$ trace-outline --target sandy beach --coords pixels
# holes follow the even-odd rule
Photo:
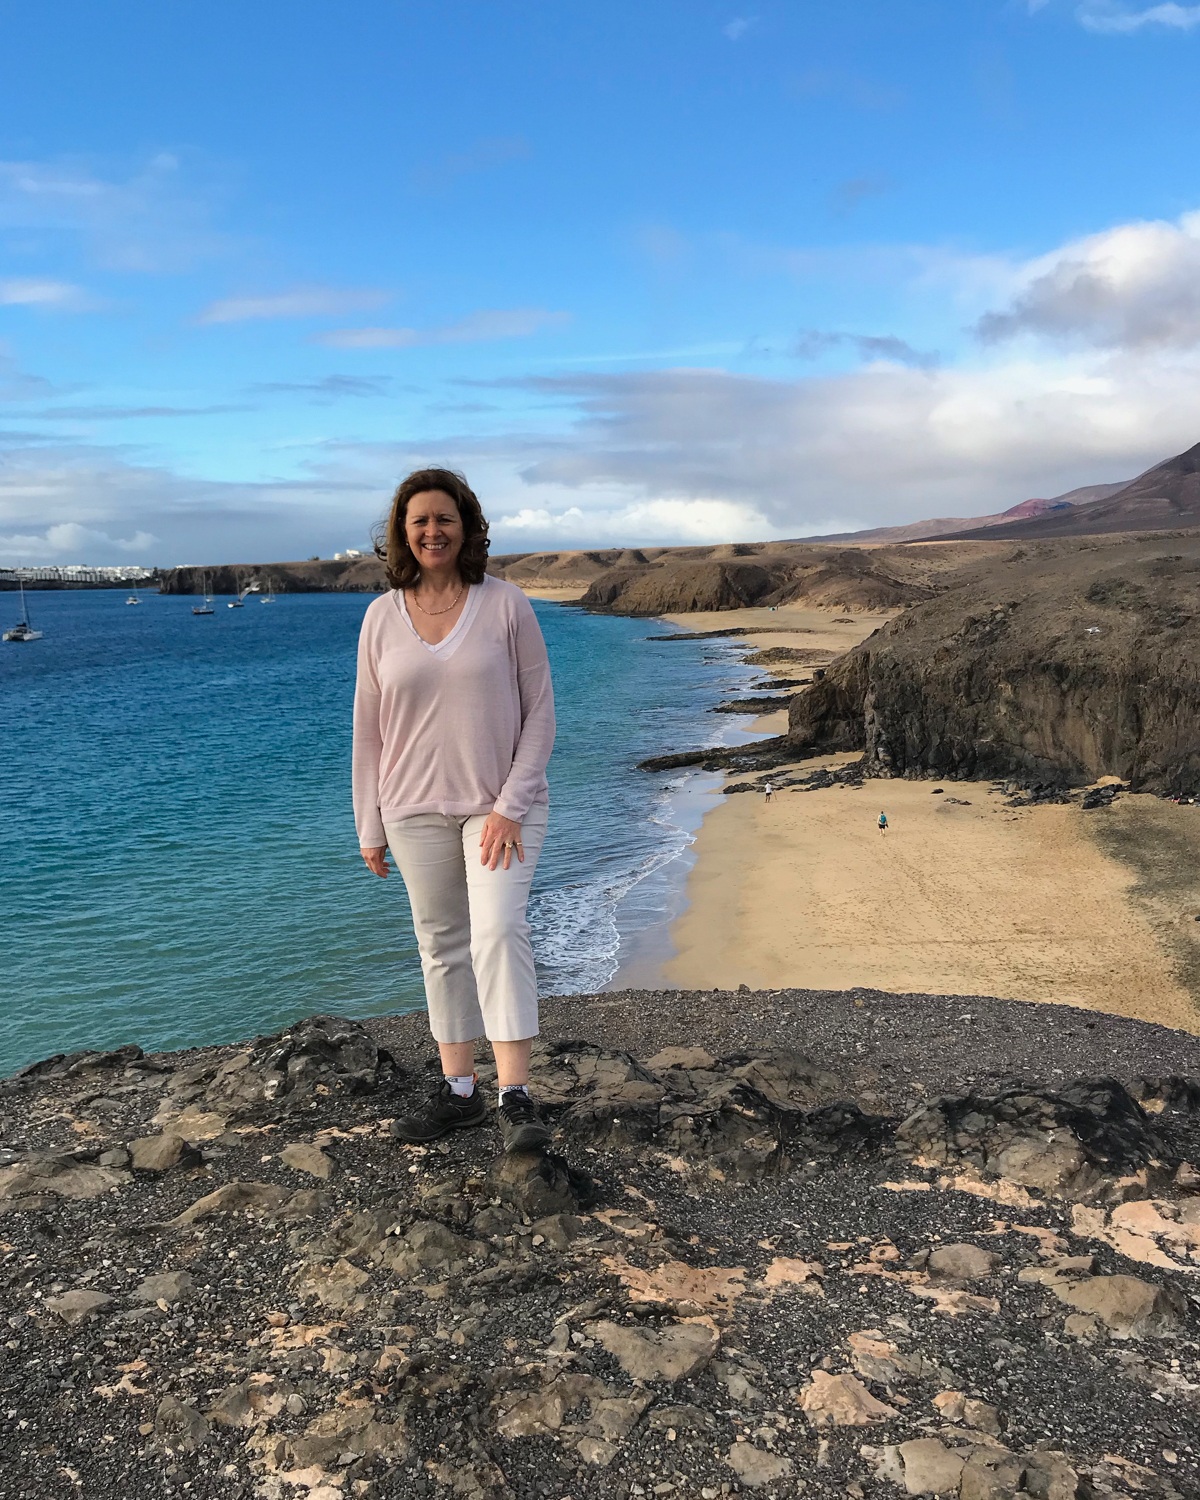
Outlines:
[[[1077,1005],[1200,1033],[1200,807],[1179,806],[1148,796],[1123,796],[1110,808],[1085,813],[1075,804],[1012,809],[990,783],[896,780],[817,791],[783,790],[768,805],[760,794],[717,795],[699,833],[684,913],[670,930],[675,955],[665,964],[663,980],[682,987],[842,989],[859,986],[901,992],[983,995]],[[747,643],[846,650],[881,621],[780,609],[675,617],[671,623],[693,630],[752,627]],[[755,723],[758,733],[780,733],[787,722],[781,713]],[[805,761],[804,770],[853,760],[844,756]],[[875,824],[880,809],[887,811],[891,829],[881,836]]]

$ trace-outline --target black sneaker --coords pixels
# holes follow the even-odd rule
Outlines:
[[[534,1103],[527,1093],[518,1089],[506,1091],[498,1110],[499,1121],[505,1152],[510,1153],[542,1151],[550,1144],[551,1132],[541,1118]]]
[[[391,1125],[391,1134],[402,1141],[418,1144],[434,1140],[455,1129],[476,1126],[484,1122],[487,1112],[483,1096],[477,1084],[470,1096],[464,1097],[454,1094],[449,1084],[443,1080],[424,1105],[410,1114],[396,1119]]]

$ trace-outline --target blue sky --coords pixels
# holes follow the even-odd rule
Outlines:
[[[187,562],[298,557],[362,544],[399,476],[421,462],[464,469],[493,519],[493,550],[752,539],[997,509],[1031,496],[1126,476],[1200,439],[1200,5],[1114,0],[772,0],[738,6],[691,0],[387,3],[16,3],[0,0],[0,561]]]

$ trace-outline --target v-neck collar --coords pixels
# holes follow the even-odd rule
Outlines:
[[[418,632],[408,610],[403,589],[394,590],[394,595],[401,615],[406,625],[420,645],[432,655],[444,660],[452,656],[460,643],[477,611],[480,594],[486,581],[486,577],[482,584],[468,586],[466,602],[458,620],[448,636],[438,643],[427,642]]]

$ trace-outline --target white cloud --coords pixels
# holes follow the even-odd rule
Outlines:
[[[628,488],[589,497],[587,509],[575,503],[557,511],[529,505],[512,514],[498,513],[490,523],[495,552],[502,552],[510,547],[524,551],[530,536],[537,537],[537,547],[571,548],[601,545],[628,545],[701,544],[779,534],[776,528],[753,506],[722,499],[633,499]]]
[[[405,348],[432,345],[488,341],[531,336],[545,329],[561,326],[569,320],[569,314],[536,308],[480,310],[450,325],[423,329],[398,327],[370,327],[337,330],[319,336],[317,341],[328,346],[347,349]]]
[[[37,231],[44,237],[81,237],[93,259],[107,268],[135,272],[178,272],[229,249],[229,238],[215,231],[210,222],[211,190],[193,182],[185,185],[182,162],[170,153],[158,153],[125,177],[101,177],[88,162],[72,159],[49,162],[0,160],[0,227]]]
[[[1127,224],[1073,242],[1014,269],[1015,290],[1007,309],[986,313],[977,330],[985,341],[994,342],[1027,333],[1069,343],[1089,344],[1103,348],[1193,348],[1200,344],[1200,212],[1190,212],[1175,222],[1151,221]]]
[[[1077,7],[1076,14],[1080,22],[1086,29],[1103,33],[1129,34],[1151,26],[1161,26],[1170,29],[1188,31],[1200,25],[1200,5],[1183,5],[1176,3],[1162,3],[1135,10],[1111,0],[1085,0]]]
[[[9,436],[0,440],[0,535],[49,544],[50,528],[75,525],[96,536],[92,561],[107,561],[141,533],[159,537],[153,561],[271,560],[361,545],[400,474],[430,462],[466,470],[493,521],[497,551],[794,536],[945,515],[981,514],[1087,483],[1121,480],[1200,438],[1200,310],[1190,289],[1200,220],[1188,215],[1175,224],[1124,225],[1027,262],[907,252],[908,283],[975,318],[990,305],[997,339],[937,368],[916,367],[898,334],[866,335],[870,362],[850,371],[771,379],[714,368],[574,369],[505,383],[505,400],[458,432],[444,428],[404,443],[298,439],[275,450],[286,474],[257,482],[195,479],[133,458],[129,449]],[[413,337],[435,341],[526,332],[544,313],[519,310],[483,313]],[[14,394],[24,387],[0,362]],[[447,408],[437,420],[464,420]]]
[[[286,292],[256,296],[231,297],[212,302],[197,315],[196,321],[202,324],[219,324],[268,319],[286,319],[337,316],[378,307],[391,300],[391,293],[379,290],[356,290],[314,286],[298,288]]]
[[[23,562],[34,563],[62,562],[68,559],[94,559],[98,552],[107,555],[117,552],[127,556],[146,555],[159,541],[151,532],[138,531],[130,538],[113,537],[103,531],[71,522],[50,525],[41,533],[22,533],[0,534],[0,554]]]
[[[0,305],[23,306],[68,310],[85,305],[87,300],[81,288],[70,283],[44,278],[8,278],[0,281]]]
[[[739,16],[730,20],[722,29],[725,36],[732,41],[737,42],[754,27],[758,20],[758,16]]]

